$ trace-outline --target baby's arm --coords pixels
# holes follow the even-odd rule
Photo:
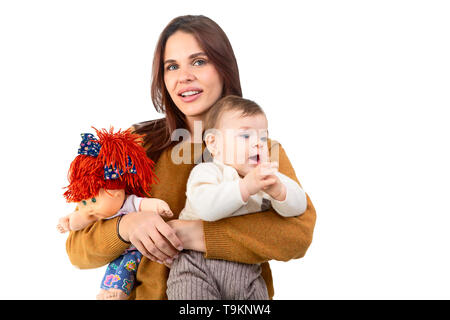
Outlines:
[[[271,197],[271,203],[274,210],[281,215],[285,217],[292,217],[300,215],[306,210],[306,197],[305,193],[302,189],[296,182],[284,175],[278,172],[278,162],[269,162],[267,163],[262,163],[253,169],[240,181],[241,187],[241,191],[244,201],[247,201],[250,196],[260,191],[263,191]]]
[[[240,190],[243,201],[247,202],[250,197],[251,196],[261,191],[269,188],[274,189],[274,185],[276,182],[276,176],[274,176],[277,170],[278,166],[278,162],[266,162],[258,165],[245,175],[239,182]],[[273,190],[273,192],[278,192],[278,190]]]
[[[58,224],[57,228],[59,232],[64,233],[68,231],[75,231],[80,230],[91,224],[99,219],[93,215],[91,215],[84,211],[78,211],[78,206],[74,212],[60,219]]]
[[[265,190],[263,190],[271,196],[271,203],[274,210],[281,215],[285,217],[292,217],[300,215],[306,211],[307,206],[307,202],[306,195],[302,188],[295,181],[284,175],[278,172],[275,175],[277,182]]]
[[[242,207],[245,203],[242,198],[239,184],[239,180],[219,182],[221,173],[217,167],[211,163],[202,163],[192,169],[188,181],[186,195],[192,209],[198,218],[207,221],[216,221],[230,216],[236,211]]]

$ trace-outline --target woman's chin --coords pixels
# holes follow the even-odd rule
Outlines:
[[[180,109],[184,114],[187,118],[198,118],[202,117],[209,108],[202,106],[204,105],[198,104],[183,104]]]

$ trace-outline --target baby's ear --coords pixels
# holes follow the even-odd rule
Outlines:
[[[208,133],[207,132],[204,138],[205,143],[208,150],[211,154],[213,156],[217,155],[218,148],[217,147],[217,140],[215,134],[211,132]]]

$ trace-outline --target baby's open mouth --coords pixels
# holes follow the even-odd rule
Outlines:
[[[257,154],[249,157],[249,161],[254,163],[258,163],[260,162],[260,158],[259,154]]]

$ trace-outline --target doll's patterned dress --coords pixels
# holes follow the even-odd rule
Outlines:
[[[128,249],[115,260],[111,262],[108,266],[101,284],[101,288],[106,290],[114,288],[115,289],[119,289],[123,291],[129,296],[134,285],[136,276],[137,268],[141,260],[142,254],[135,249]]]
[[[107,268],[100,287],[105,290],[112,289],[119,289],[123,291],[128,295],[130,294],[135,282],[137,269],[143,255],[133,246],[130,246],[130,248],[126,249],[120,256],[109,264]],[[109,218],[109,219],[132,212],[135,212],[139,210],[141,200],[144,199],[131,194],[125,201],[122,207],[117,214]]]

